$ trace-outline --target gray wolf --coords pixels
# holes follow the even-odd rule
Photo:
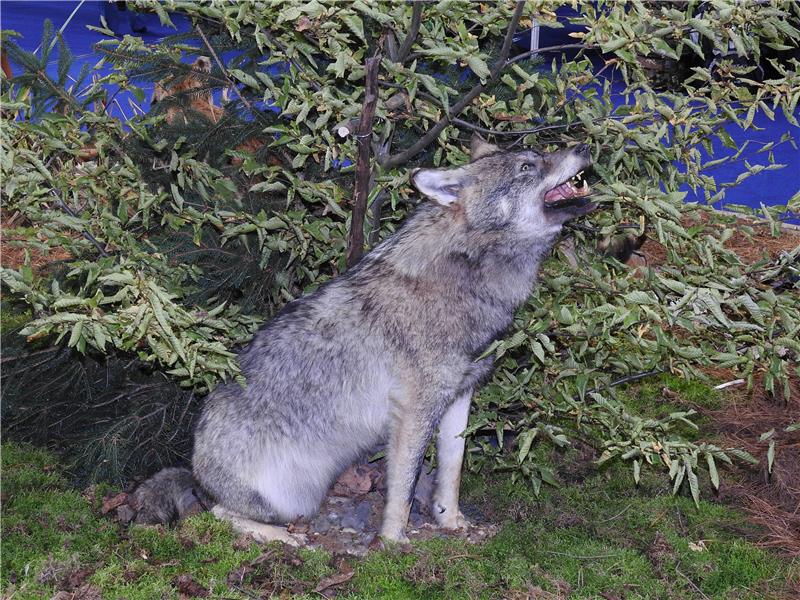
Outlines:
[[[443,528],[463,528],[468,524],[459,509],[459,484],[471,396],[492,369],[492,357],[477,359],[510,326],[515,311],[531,293],[541,262],[558,238],[564,222],[595,209],[587,199],[588,187],[577,187],[570,181],[591,163],[589,146],[581,145],[556,152],[503,151],[477,137],[472,142],[470,163],[456,168],[415,170],[411,182],[431,201],[422,203],[399,231],[387,238],[348,272],[289,304],[264,326],[238,356],[247,388],[231,383],[217,387],[208,397],[195,431],[192,474],[200,489],[212,499],[213,513],[261,540],[279,539],[296,542],[279,524],[315,513],[332,482],[344,469],[382,444],[387,444],[387,497],[380,534],[386,540],[404,543],[411,499],[428,444],[436,436],[438,476],[433,498],[436,521]],[[157,485],[144,485],[134,494],[141,523],[174,517],[186,501],[186,492],[163,481]],[[173,470],[165,479],[188,478],[188,471]]]

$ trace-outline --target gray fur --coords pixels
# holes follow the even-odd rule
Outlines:
[[[231,382],[210,393],[194,435],[193,476],[221,507],[248,519],[274,524],[315,513],[331,483],[344,469],[382,443],[388,443],[388,495],[381,534],[390,540],[403,540],[410,502],[424,453],[443,416],[457,400],[459,408],[441,427],[453,429],[440,444],[448,454],[448,474],[437,481],[442,526],[463,526],[456,500],[464,441],[455,430],[465,421],[470,395],[491,372],[491,359],[475,360],[511,323],[515,311],[529,295],[543,257],[549,252],[566,220],[589,211],[593,207],[544,209],[543,194],[589,165],[586,148],[555,153],[505,152],[480,140],[473,147],[473,162],[457,169],[415,171],[413,183],[434,202],[422,204],[401,230],[384,241],[351,270],[309,294],[290,303],[257,333],[238,358],[247,381],[246,390]]]
[[[198,488],[190,470],[183,468],[165,468],[139,486],[133,494],[131,503],[133,508],[137,510],[135,522],[143,524],[169,523],[199,511],[206,510],[210,502],[202,490]]]

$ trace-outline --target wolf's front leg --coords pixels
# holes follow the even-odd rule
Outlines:
[[[387,496],[380,535],[385,540],[403,543],[409,542],[405,532],[415,487],[421,468],[427,446],[431,438],[435,424],[435,416],[418,414],[412,409],[406,409],[405,414],[398,415],[391,437],[387,453],[388,467]]]
[[[439,425],[439,432],[437,440],[437,474],[436,489],[434,495],[433,510],[437,523],[442,527],[450,529],[461,529],[470,525],[459,510],[459,496],[461,473],[465,444],[465,440],[460,434],[466,429],[472,394],[471,392],[458,397],[445,413]]]

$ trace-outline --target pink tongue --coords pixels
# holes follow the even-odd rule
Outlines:
[[[545,194],[544,199],[545,202],[551,201],[555,201],[563,199],[572,197],[572,191],[567,183],[564,183],[550,190]]]

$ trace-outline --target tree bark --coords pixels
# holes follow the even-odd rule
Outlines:
[[[364,251],[364,225],[371,174],[371,141],[374,117],[378,99],[378,72],[381,60],[381,54],[378,53],[365,61],[365,93],[362,111],[356,136],[358,145],[352,215],[347,254],[347,267],[350,268],[360,260]]]

